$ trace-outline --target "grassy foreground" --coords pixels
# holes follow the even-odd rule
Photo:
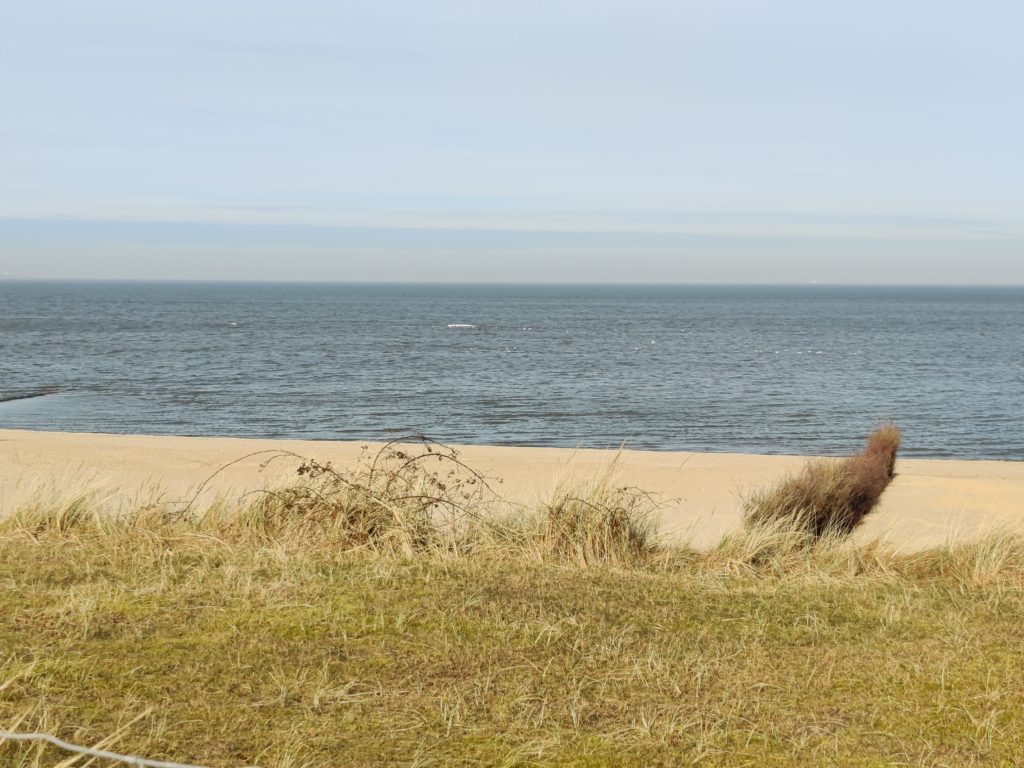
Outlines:
[[[600,486],[560,496],[516,528],[450,523],[432,527],[395,504],[416,497],[389,471],[390,498],[371,482],[345,475],[343,498],[329,496],[324,485],[268,495],[240,507],[178,517],[143,509],[113,521],[91,513],[83,500],[31,509],[0,524],[0,728],[54,733],[70,741],[153,758],[211,766],[488,765],[900,765],[951,766],[1024,764],[1024,544],[1001,535],[973,545],[904,556],[779,526],[750,529],[706,554],[654,546],[634,519],[639,496]],[[84,766],[54,748],[0,743],[0,766]],[[451,488],[472,496],[461,481],[425,480],[435,504]],[[411,529],[381,528],[379,501]],[[305,471],[338,486],[338,476],[315,465]],[[352,487],[362,516],[353,529]]]

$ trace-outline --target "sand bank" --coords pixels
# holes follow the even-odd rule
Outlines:
[[[125,436],[0,430],[0,514],[6,514],[27,498],[47,487],[70,488],[88,481],[117,491],[122,498],[150,494],[157,486],[165,499],[187,499],[193,490],[228,463],[255,452],[282,450],[344,466],[355,461],[366,443],[147,436]],[[901,549],[912,550],[953,540],[966,540],[1000,527],[1024,535],[1024,462],[900,459],[897,463],[897,475],[877,508],[855,534],[861,540],[882,537]],[[702,547],[710,546],[741,524],[740,504],[743,494],[774,481],[803,463],[802,457],[673,452],[624,451],[618,454],[617,477],[623,484],[637,486],[657,494],[665,501],[660,524],[666,536]],[[466,463],[489,476],[503,479],[501,494],[518,503],[536,503],[561,482],[577,482],[597,475],[617,457],[615,451],[465,445],[459,449]],[[260,468],[267,454],[243,460],[220,472],[209,485],[211,491],[239,494],[293,477],[296,462],[276,461],[268,468]]]

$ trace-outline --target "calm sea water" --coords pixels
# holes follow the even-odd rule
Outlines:
[[[1024,289],[776,287],[643,287],[176,284],[0,282],[0,399],[57,387],[55,395],[0,402],[0,427],[72,431],[378,440],[415,431],[452,442],[686,450],[829,454],[856,449],[872,424],[890,418],[905,430],[905,456],[1024,459]]]

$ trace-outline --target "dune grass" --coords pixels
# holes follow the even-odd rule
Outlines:
[[[816,536],[848,534],[857,526],[876,504],[894,475],[895,462],[901,436],[897,426],[887,424],[877,428],[868,436],[866,448],[860,454],[844,459],[815,459],[808,462],[800,472],[784,479],[772,488],[753,494],[745,501],[745,519],[750,526],[759,526],[786,519]]]
[[[1024,662],[1019,651],[1019,629],[1024,619],[1024,544],[1003,534],[968,545],[899,556],[877,543],[858,546],[833,531],[823,536],[783,518],[738,532],[707,553],[658,545],[650,517],[655,501],[604,476],[589,486],[560,489],[535,509],[509,511],[498,506],[494,485],[433,445],[426,459],[396,447],[344,472],[307,461],[300,483],[196,510],[139,506],[110,517],[80,495],[67,503],[40,503],[0,522],[0,728],[48,731],[80,745],[107,740],[114,751],[210,766],[465,765],[951,765],[1024,764]],[[0,744],[0,765],[27,768],[85,765],[50,747]]]

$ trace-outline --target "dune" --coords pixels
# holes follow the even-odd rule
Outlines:
[[[344,466],[354,463],[367,445],[372,452],[380,443],[90,434],[0,430],[0,515],[8,513],[42,489],[61,491],[86,483],[109,490],[112,498],[129,499],[158,494],[168,501],[187,500],[202,486],[206,495],[239,494],[293,478],[297,460],[285,457],[263,465],[278,450]],[[770,484],[802,465],[806,457],[792,456],[488,446],[458,446],[464,462],[491,478],[501,478],[500,493],[511,501],[532,504],[548,496],[557,485],[590,479],[615,462],[617,481],[656,494],[663,502],[659,524],[666,539],[706,549],[742,525],[741,501],[746,493]],[[908,551],[975,538],[996,529],[1024,534],[1024,462],[898,459],[895,476],[880,503],[853,535],[863,541],[881,538],[899,550]]]

